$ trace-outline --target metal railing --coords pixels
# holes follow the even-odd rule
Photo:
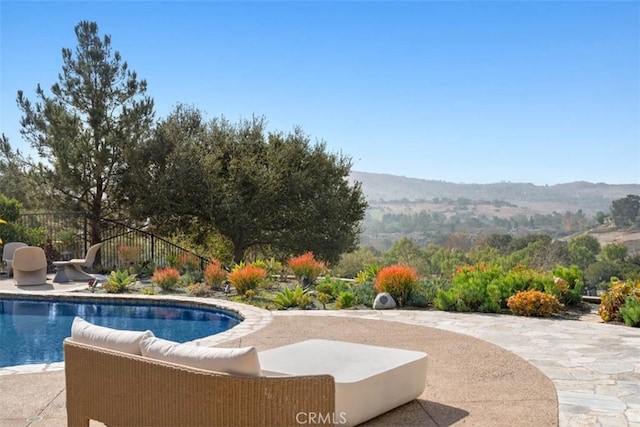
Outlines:
[[[152,262],[157,266],[165,266],[185,256],[196,259],[203,270],[209,260],[164,238],[142,229],[120,222],[104,218],[101,221],[101,236],[102,244],[99,255],[99,262],[103,270],[111,270],[126,267],[132,262]],[[89,239],[89,222],[86,214],[82,212],[73,212],[63,213],[47,212],[45,213],[25,213],[20,215],[20,223],[23,227],[43,229],[46,236],[46,243],[55,249],[60,259],[80,258],[84,257],[91,243]]]

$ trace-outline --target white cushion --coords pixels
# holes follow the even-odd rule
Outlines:
[[[153,337],[143,339],[140,344],[142,355],[146,357],[210,371],[234,374],[257,376],[261,373],[257,350],[253,347],[235,348],[223,348],[207,347],[184,343],[183,344],[158,338]]]
[[[140,344],[141,340],[145,338],[154,336],[150,330],[144,331],[139,331],[119,330],[101,326],[95,325],[79,317],[75,317],[71,329],[71,337],[73,341],[94,346],[137,355],[141,355]]]

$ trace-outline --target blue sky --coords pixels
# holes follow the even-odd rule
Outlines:
[[[325,140],[328,150],[352,157],[353,170],[463,183],[528,182],[540,185],[578,181],[640,184],[640,2],[634,1],[395,1],[310,1],[288,2],[199,1],[193,2],[143,1],[70,2],[0,1],[0,131],[9,136],[12,146],[29,151],[19,132],[20,113],[15,101],[19,88],[34,102],[37,83],[48,91],[62,69],[61,48],[77,46],[73,28],[81,20],[97,21],[101,34],[110,34],[113,46],[148,85],[148,94],[155,99],[157,118],[166,117],[179,102],[199,107],[211,118],[223,115],[232,121],[264,114],[273,130],[288,131],[299,125],[314,140]]]

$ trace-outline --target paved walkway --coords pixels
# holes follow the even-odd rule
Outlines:
[[[582,426],[640,427],[640,329],[623,326],[583,321],[536,319],[505,315],[451,313],[435,311],[394,311],[313,311],[277,312],[276,316],[297,315],[320,316],[348,316],[368,318],[375,318],[431,327],[469,335],[495,344],[520,356],[538,368],[553,381],[557,391],[559,406],[559,425],[569,427]]]
[[[559,425],[564,427],[585,426],[640,427],[640,329],[591,321],[552,320],[520,317],[505,315],[451,313],[437,311],[403,310],[381,311],[288,311],[271,313],[249,307],[249,320],[241,329],[221,335],[203,344],[210,344],[238,337],[261,328],[269,323],[271,317],[302,316],[331,316],[386,320],[440,329],[464,334],[490,342],[521,357],[542,371],[553,383],[556,389],[559,405]],[[63,364],[23,367],[0,369],[0,376],[25,372],[59,370]]]

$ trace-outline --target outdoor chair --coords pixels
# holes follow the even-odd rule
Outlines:
[[[57,271],[53,281],[57,283],[62,283],[70,281],[81,281],[94,279],[94,277],[84,271],[83,268],[90,268],[94,263],[97,253],[101,246],[101,242],[90,247],[83,259],[73,259],[66,261],[54,261],[53,264],[56,267]]]
[[[41,285],[46,284],[47,274],[47,261],[45,253],[41,247],[26,246],[17,248],[13,255],[13,270],[14,282],[16,286],[20,286]]]
[[[8,277],[12,277],[13,271],[12,265],[14,253],[17,248],[29,246],[25,243],[21,242],[9,242],[4,245],[2,259],[6,265],[6,269]]]

